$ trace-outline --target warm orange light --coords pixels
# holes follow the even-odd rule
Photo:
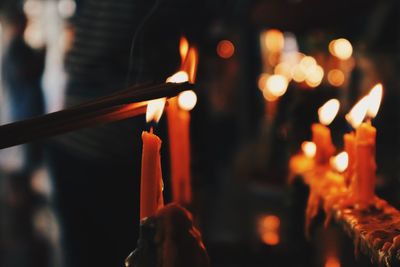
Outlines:
[[[192,83],[194,83],[196,78],[198,62],[198,52],[196,48],[194,47],[190,47],[186,58],[181,67],[181,70],[186,72],[188,76],[188,81]]]
[[[301,148],[305,156],[309,158],[313,158],[315,156],[316,152],[316,144],[312,142],[308,141],[304,141],[301,146]]]
[[[306,80],[307,85],[308,85],[311,87],[317,87],[322,81],[324,75],[324,71],[322,67],[318,65],[312,65],[307,69]]]
[[[168,82],[175,83],[180,83],[187,82],[189,79],[188,74],[184,71],[178,71],[178,72],[169,77],[166,81]]]
[[[353,128],[358,128],[361,124],[365,117],[366,116],[369,105],[369,96],[367,95],[357,102],[347,115],[345,117],[347,121],[351,124]]]
[[[281,62],[275,67],[274,72],[276,74],[286,77],[287,80],[291,80],[292,78],[291,67],[289,63],[285,62]]]
[[[270,102],[276,101],[279,97],[272,94],[271,93],[270,91],[265,88],[263,91],[263,95],[266,100]]]
[[[182,92],[178,95],[178,104],[181,109],[188,111],[192,110],[195,106],[197,102],[197,96],[194,91],[190,90]]]
[[[148,123],[152,121],[158,122],[160,119],[162,115],[164,108],[166,100],[166,98],[159,98],[161,99],[157,99],[149,101],[147,106],[146,117],[146,122],[148,122]]]
[[[348,165],[348,161],[349,161],[347,152],[342,152],[340,153],[331,159],[331,165],[336,171],[340,172],[340,173],[345,171],[347,169]]]
[[[373,118],[377,115],[381,102],[382,98],[383,90],[382,84],[378,83],[372,88],[368,95],[369,99],[369,104],[367,112],[368,117]]]
[[[279,52],[283,49],[284,45],[284,36],[282,32],[276,29],[270,29],[272,30],[268,30],[265,34],[265,44],[267,49],[271,52],[275,53]]]
[[[333,55],[342,60],[345,60],[350,58],[352,54],[353,50],[353,48],[351,44],[347,39],[341,38],[333,41],[331,51],[330,51]]]
[[[266,88],[265,90],[269,91],[271,95],[278,97],[282,96],[286,91],[288,86],[288,80],[284,76],[274,74],[276,75],[272,75],[267,79],[266,84]]]
[[[262,91],[264,91],[266,87],[267,79],[269,78],[270,74],[264,73],[263,73],[259,76],[258,83],[258,88]]]
[[[280,241],[279,234],[275,232],[266,232],[261,235],[262,242],[266,244],[272,246],[278,245]]]
[[[343,85],[345,78],[344,74],[341,70],[337,69],[333,69],[329,71],[327,76],[328,80],[328,82],[332,85],[336,87],[341,87],[339,86]]]
[[[329,125],[334,119],[339,111],[340,103],[337,99],[332,99],[328,101],[322,106],[318,109],[319,122],[325,125]]]
[[[341,266],[340,262],[338,258],[334,256],[328,256],[326,261],[324,267],[341,267]]]
[[[317,65],[316,59],[311,56],[304,56],[300,61],[300,66],[303,70],[303,71],[307,73],[310,68]]]
[[[219,42],[217,46],[217,54],[222,58],[227,59],[233,56],[235,49],[234,45],[231,41],[227,40],[223,40]]]
[[[181,59],[182,65],[185,60],[188,53],[189,48],[189,44],[187,39],[185,37],[181,37],[180,42],[179,48]]]
[[[279,244],[280,240],[279,232],[280,224],[280,218],[274,215],[266,215],[261,217],[260,217],[258,221],[258,232],[260,236],[261,241],[266,244],[269,245],[275,245]]]

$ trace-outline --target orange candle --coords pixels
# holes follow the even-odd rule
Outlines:
[[[315,158],[317,164],[328,164],[330,157],[335,153],[335,148],[332,142],[330,129],[327,127],[333,120],[336,116],[338,112],[340,104],[338,100],[334,99],[331,99],[324,104],[318,111],[320,123],[313,124],[311,128],[312,132],[312,140],[315,144],[317,148]]]
[[[152,132],[152,128],[149,132],[143,131],[142,134],[143,148],[142,152],[140,198],[140,219],[142,219],[154,215],[158,209],[164,205],[163,196],[163,185],[160,154],[161,142],[160,138]],[[165,99],[157,99],[149,102],[147,107],[146,118],[146,122],[154,121],[158,122],[162,114],[165,103]]]
[[[354,195],[357,202],[362,203],[367,203],[374,199],[375,194],[374,189],[375,191],[376,175],[375,148],[376,128],[368,123],[362,123],[356,131],[356,155],[357,159],[355,167],[357,175],[355,177],[355,182],[353,190]]]
[[[142,136],[143,145],[142,158],[141,181],[140,210],[140,218],[142,219],[154,215],[158,209],[163,206],[162,183],[162,177],[160,155],[161,142],[160,138],[153,133],[149,132],[143,131]]]
[[[356,153],[355,136],[354,131],[350,133],[344,134],[343,138],[344,142],[344,150],[348,155],[348,167],[344,174],[345,178],[346,185],[350,185],[354,174],[355,162]]]

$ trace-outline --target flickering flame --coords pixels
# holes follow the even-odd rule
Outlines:
[[[316,152],[316,144],[312,142],[308,141],[304,141],[301,146],[301,148],[305,156],[309,158],[313,158],[315,156]]]
[[[148,123],[152,121],[158,122],[160,119],[162,115],[164,108],[166,100],[166,98],[160,98],[158,99],[152,100],[148,102],[146,114],[146,122]]]
[[[181,109],[188,111],[192,110],[195,106],[197,102],[197,96],[194,91],[190,90],[186,91],[185,91],[179,94],[178,99],[178,104]]]
[[[382,84],[378,83],[372,88],[368,95],[369,99],[369,105],[368,107],[367,114],[370,118],[374,118],[377,114],[379,109],[382,98],[383,90]]]
[[[188,55],[189,45],[188,41],[185,37],[181,37],[180,42],[179,48],[181,59],[182,65],[185,60],[187,55]]]
[[[338,100],[336,99],[332,99],[328,101],[322,106],[318,109],[318,114],[320,123],[325,124],[323,125],[328,125],[333,121],[337,114],[339,110],[340,104]]]
[[[366,116],[369,105],[369,96],[367,95],[357,102],[347,115],[345,117],[347,121],[351,124],[354,129],[358,128],[361,124],[365,117]]]
[[[330,49],[329,49],[332,54],[333,55],[342,60],[345,60],[350,58],[352,54],[353,50],[353,48],[351,44],[347,39],[341,38],[331,42],[329,46]]]
[[[279,97],[283,95],[286,91],[288,86],[288,81],[286,77],[285,76],[274,74],[276,75],[272,75],[267,79],[266,84],[266,89],[272,96]]]
[[[331,165],[335,170],[339,172],[343,172],[347,169],[348,165],[348,161],[349,161],[347,152],[342,152],[340,153],[331,159]]]
[[[188,51],[187,56],[181,67],[181,70],[186,72],[188,76],[188,80],[190,83],[194,83],[196,78],[198,62],[198,52],[196,48],[194,47],[190,47]]]

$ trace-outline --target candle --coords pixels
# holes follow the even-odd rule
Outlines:
[[[184,91],[177,97],[169,99],[167,111],[169,141],[170,147],[171,175],[173,202],[184,204],[190,204],[192,199],[191,182],[191,176],[190,129],[190,115],[189,111],[194,108],[197,100],[196,94],[192,91]],[[186,82],[184,81],[194,82],[197,65],[197,51],[192,46],[188,49],[186,48],[186,42],[181,40],[181,46],[180,50],[182,57],[187,50],[187,54],[182,61],[181,70],[166,80],[169,82]],[[184,47],[182,49],[182,43]]]
[[[358,204],[367,204],[374,199],[375,193],[374,194],[376,179],[375,173],[376,171],[375,150],[376,128],[372,126],[371,119],[377,115],[382,97],[382,84],[376,84],[368,95],[362,98],[352,109],[346,117],[346,118],[356,130],[355,136],[353,133],[345,135],[345,150],[347,144],[347,149],[353,153],[354,160],[353,161],[352,173],[353,178],[351,184],[351,190],[355,199]],[[362,122],[366,115],[369,117],[368,122]]]
[[[316,145],[317,150],[316,151],[315,159],[318,164],[325,164],[329,163],[329,159],[334,154],[335,148],[332,142],[330,129],[327,127],[333,120],[336,116],[338,112],[340,104],[338,100],[334,99],[331,99],[322,106],[318,111],[319,119],[320,123],[314,123],[312,126],[312,140]]]
[[[354,132],[350,132],[352,133],[348,133],[344,134],[343,138],[344,144],[344,150],[348,155],[348,167],[344,174],[346,185],[350,185],[354,172],[355,161],[356,153],[355,148],[356,150],[355,141],[355,136]]]
[[[160,138],[153,133],[151,128],[150,132],[143,131],[142,135],[143,147],[142,154],[141,177],[140,202],[140,219],[142,219],[154,215],[159,208],[163,206],[163,182],[162,178],[160,154],[161,142]],[[165,99],[159,99],[150,101],[147,107],[146,118],[147,123],[153,120],[157,122],[161,117],[165,102]]]

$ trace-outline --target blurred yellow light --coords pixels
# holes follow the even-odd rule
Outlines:
[[[324,75],[324,71],[322,67],[318,65],[314,65],[309,67],[307,72],[306,75],[306,83],[312,87],[315,87],[319,85],[322,81]]]
[[[181,109],[188,111],[192,110],[195,106],[197,102],[197,96],[194,91],[190,90],[182,92],[178,95],[178,104]]]
[[[279,52],[283,49],[284,45],[284,36],[282,32],[276,29],[270,29],[272,30],[268,30],[265,35],[265,44],[267,49],[271,52],[275,53]]]
[[[283,95],[286,91],[288,86],[288,81],[285,76],[274,74],[276,75],[271,75],[267,80],[266,86],[266,90],[267,90],[274,96],[279,97]]]
[[[348,165],[348,156],[347,152],[342,152],[340,153],[331,159],[331,165],[336,171],[340,172],[340,173],[345,171],[347,169]]]
[[[316,144],[312,142],[308,141],[304,141],[301,146],[301,148],[305,156],[309,158],[313,158],[315,156],[316,152]]]
[[[235,50],[235,46],[234,45],[231,41],[227,40],[223,40],[219,42],[217,46],[217,54],[222,58],[227,59],[233,56]]]
[[[289,64],[285,62],[281,62],[275,67],[274,72],[276,74],[284,76],[287,80],[291,80],[292,78],[291,68],[290,64]]]
[[[279,98],[279,97],[272,94],[271,93],[270,91],[265,88],[263,91],[263,95],[265,99],[266,100],[270,102],[275,101]]]
[[[345,60],[350,58],[353,52],[353,48],[351,44],[347,39],[341,38],[336,40],[335,40],[332,45],[332,49],[331,53],[335,56],[342,60]]]
[[[318,109],[318,115],[320,123],[325,125],[329,125],[334,119],[339,111],[340,103],[337,99],[332,99],[328,101]]]
[[[297,65],[295,65],[292,69],[292,77],[294,81],[300,83],[306,80],[306,74],[300,66],[299,64]]]
[[[345,78],[344,74],[341,70],[337,69],[333,69],[329,71],[327,76],[328,80],[328,82],[332,85],[336,87],[341,87],[339,86],[343,85]]]
[[[300,67],[304,70],[302,71],[306,72],[311,68],[314,66],[318,65],[317,64],[316,59],[311,56],[304,56],[300,61]]]
[[[370,118],[374,118],[377,114],[378,113],[382,98],[383,90],[382,84],[378,83],[372,88],[368,95],[369,97],[369,102],[370,102],[368,107],[367,114]]]

